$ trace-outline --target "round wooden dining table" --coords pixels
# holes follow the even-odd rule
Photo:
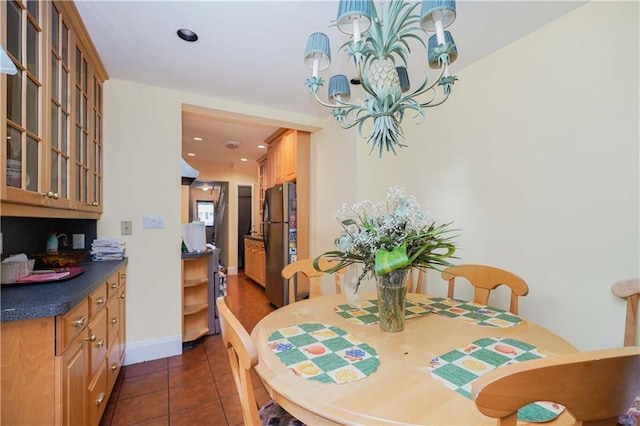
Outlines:
[[[405,331],[393,333],[382,331],[378,324],[362,325],[351,322],[335,313],[335,308],[346,303],[344,294],[317,297],[287,305],[267,315],[256,325],[251,334],[260,360],[255,370],[272,398],[298,419],[309,425],[343,424],[348,425],[469,425],[496,424],[496,420],[485,416],[476,409],[473,400],[447,387],[431,376],[426,366],[433,358],[485,337],[517,339],[542,349],[547,356],[574,352],[578,350],[565,340],[546,329],[523,319],[517,325],[505,328],[481,326],[441,315],[431,314],[405,320]],[[307,379],[293,373],[274,352],[268,341],[273,333],[284,328],[308,323],[319,323],[340,328],[377,351],[380,363],[376,371],[361,380],[343,383],[324,383]],[[565,411],[550,424],[573,424],[573,418]],[[408,294],[408,300],[419,301],[428,296],[420,294]],[[362,299],[375,299],[376,294],[363,294]]]

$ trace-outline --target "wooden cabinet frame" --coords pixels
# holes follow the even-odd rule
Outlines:
[[[22,28],[22,60],[17,58],[21,84],[20,93],[22,108],[20,123],[8,122],[6,100],[0,107],[0,132],[3,136],[0,152],[0,197],[3,216],[60,217],[97,219],[102,211],[103,129],[102,102],[102,84],[108,77],[82,22],[73,1],[42,1],[25,3],[21,0],[0,1],[0,15],[3,21],[0,25],[0,42],[6,46],[7,39],[6,24],[8,8],[19,9],[24,16],[20,20]],[[7,185],[7,144],[4,140],[9,127],[21,135],[21,150],[26,153],[28,137],[37,141],[37,172],[37,190],[33,188],[27,190],[26,154],[22,154],[20,188]],[[37,133],[28,132],[26,128],[26,52],[27,48],[26,29],[38,24],[38,80]],[[6,93],[9,78],[16,78],[2,74],[0,78],[0,92]],[[66,92],[53,93],[55,86],[51,79],[56,77],[61,87],[66,87]],[[65,63],[61,66],[63,32],[66,36]],[[58,48],[54,46],[52,32],[58,27]],[[38,20],[33,19],[28,10],[38,8]],[[62,86],[61,70],[67,73],[66,84]],[[82,83],[78,87],[76,75],[80,77]],[[61,120],[60,114],[65,114],[69,119]],[[58,17],[56,26],[51,23]],[[52,67],[52,61],[58,65]],[[66,130],[61,130],[63,123]]]

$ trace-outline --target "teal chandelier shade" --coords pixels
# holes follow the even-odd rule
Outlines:
[[[403,93],[408,91],[410,89],[410,85],[408,73],[406,67],[400,66],[401,67],[396,67],[396,70],[398,74],[400,88]]]
[[[372,5],[369,1],[357,0],[342,0],[339,2],[336,23],[337,28],[342,32],[346,34],[354,34],[354,30],[359,33],[364,32],[370,27],[371,21],[371,9]],[[358,20],[359,28],[354,28],[353,24],[354,20]]]
[[[319,73],[328,68],[331,62],[329,39],[325,34],[318,32],[311,33],[305,50],[304,63],[313,73],[305,82],[317,102],[330,109],[339,126],[345,129],[356,127],[360,136],[366,139],[371,151],[378,150],[380,158],[385,151],[397,154],[397,149],[408,146],[404,143],[404,134],[400,124],[409,111],[411,117],[426,119],[425,109],[440,106],[448,99],[457,78],[449,74],[449,65],[457,59],[458,51],[450,32],[444,31],[456,18],[455,0],[387,0],[379,2],[372,0],[339,0],[337,18],[331,23],[350,38],[340,46],[357,73],[349,78],[343,74],[330,76],[326,101],[320,98],[319,89],[326,83]],[[422,69],[411,73],[413,80],[422,72],[423,77],[413,89],[410,84],[408,68],[409,54],[415,50],[416,45],[424,49],[428,57],[427,63],[420,59]],[[353,94],[350,85],[350,81],[358,83]]]
[[[13,75],[17,74],[18,71],[13,62],[8,55],[4,49],[2,45],[0,45],[0,73],[8,74]]]
[[[439,52],[438,48],[439,44],[436,35],[432,35],[429,39],[428,44],[428,50],[429,54],[428,58],[430,67],[435,69],[440,67],[442,59]],[[453,38],[449,31],[444,31],[444,35],[445,43],[452,47],[445,53],[448,55],[448,60],[449,64],[453,63],[457,59],[458,55],[457,49],[454,42]]]
[[[349,86],[349,82],[346,76],[341,74],[331,76],[329,83],[328,96],[330,100],[339,102],[342,101],[349,101],[351,93]]]
[[[452,24],[456,17],[456,8],[454,0],[424,0],[422,3],[420,24],[424,30],[432,32],[436,31],[436,25],[438,25],[438,20],[440,20],[443,29]]]
[[[310,35],[305,51],[305,64],[312,69],[319,71],[327,69],[331,63],[330,46],[328,37],[322,33],[317,32]],[[314,61],[316,65],[317,69],[314,69]]]

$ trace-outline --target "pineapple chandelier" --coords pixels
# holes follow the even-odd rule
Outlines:
[[[374,127],[366,139],[372,153],[377,147],[382,158],[383,148],[396,154],[396,148],[407,147],[403,144],[404,136],[400,125],[406,110],[414,110],[424,121],[425,115],[424,108],[434,107],[446,102],[457,77],[449,75],[448,65],[457,59],[457,49],[449,32],[444,30],[456,19],[455,0],[423,0],[419,2],[409,2],[405,0],[382,0],[382,15],[377,11],[373,0],[339,0],[337,19],[333,24],[342,32],[352,36],[341,46],[357,69],[358,77],[350,82],[361,85],[364,95],[361,103],[350,103],[351,92],[348,78],[344,75],[334,75],[329,79],[328,102],[322,101],[318,95],[319,87],[324,85],[324,81],[317,73],[329,67],[331,59],[328,35],[318,32],[310,35],[306,46],[304,62],[312,71],[312,76],[305,81],[317,101],[324,106],[332,109],[332,114],[343,129],[348,129],[358,125],[358,133],[362,137],[363,124],[372,118]],[[430,82],[427,69],[423,82],[411,93],[407,70],[409,39],[417,40],[427,50],[429,68],[439,69],[437,77]],[[429,32],[433,33],[426,44],[422,37]],[[420,15],[414,12],[418,6],[422,6]]]

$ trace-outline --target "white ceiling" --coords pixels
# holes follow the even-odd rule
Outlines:
[[[333,74],[355,75],[345,56],[337,51],[347,37],[329,24],[336,16],[337,0],[313,1],[232,0],[228,1],[76,0],[76,5],[110,77],[223,99],[323,117],[331,112],[315,103],[304,83],[311,73],[302,62],[308,34],[318,31],[325,32],[331,39],[332,66],[321,75],[326,80]],[[459,58],[451,67],[453,73],[585,3],[580,1],[457,1],[457,19],[449,28],[457,45]],[[278,128],[269,126],[223,122],[214,118],[192,115],[183,118],[183,157],[188,161],[187,152],[195,152],[198,160],[229,163],[236,162],[243,155],[253,162],[266,152],[255,147]],[[417,80],[427,55],[416,42],[408,68],[412,82]],[[179,28],[187,28],[196,32],[200,39],[194,43],[184,42],[175,35]],[[232,150],[223,147],[227,140],[237,141],[241,147]],[[205,140],[196,144],[191,140],[196,135]],[[451,95],[465,87],[459,83]]]

